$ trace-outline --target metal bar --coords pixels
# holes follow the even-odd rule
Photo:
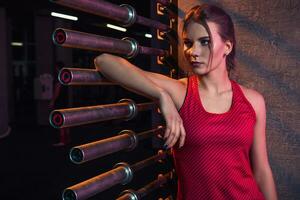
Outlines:
[[[110,188],[115,185],[122,183],[128,176],[126,167],[122,166],[120,166],[105,173],[101,174],[97,176],[80,183],[70,187],[64,190],[63,195],[63,200],[84,200],[89,198],[105,190]]]
[[[172,172],[169,172],[163,175],[159,173],[158,178],[145,186],[136,191],[132,190],[127,190],[123,191],[119,197],[115,200],[137,200],[141,199],[153,191],[160,187],[164,184],[169,180],[172,179]]]
[[[128,20],[128,11],[126,8],[118,6],[108,2],[100,0],[51,0],[52,2],[71,8],[85,12],[103,17],[106,17],[113,20],[120,22],[124,22]]]
[[[132,52],[132,48],[130,42],[128,41],[102,36],[91,34],[65,29],[58,28],[54,32],[52,36],[52,38],[55,44],[58,45],[65,47],[77,48],[89,50],[104,51],[108,51],[112,53],[115,53],[128,55]]]
[[[116,119],[123,119],[128,120],[133,118],[137,115],[139,111],[146,111],[144,110],[155,108],[155,104],[153,103],[135,104],[132,100],[128,99],[122,99],[119,103],[103,105],[92,106],[73,108],[53,110],[50,114],[49,119],[51,125],[55,128],[60,128],[77,126],[87,124],[104,121]]]
[[[169,26],[166,25],[151,19],[140,16],[137,16],[136,23],[139,24],[150,27],[158,29],[164,31],[166,31],[170,29]]]
[[[79,164],[92,160],[102,157],[106,155],[126,149],[127,149],[134,145],[134,140],[133,140],[131,135],[126,133],[123,134],[94,142],[74,147],[71,149],[69,154],[70,158],[73,163]]]
[[[155,48],[147,47],[139,46],[139,53],[141,54],[150,55],[163,56],[167,56],[168,54],[168,52],[164,50]]]
[[[158,128],[142,132],[138,134],[137,135],[138,140],[140,141],[148,138],[153,136],[154,135],[158,135],[159,133],[162,134],[164,130],[165,129],[161,126],[158,127]]]
[[[119,133],[119,135],[105,139],[86,144],[73,147],[70,151],[69,155],[70,159],[73,163],[80,164],[92,160],[123,150],[131,150],[135,148],[138,144],[138,142],[151,137],[158,131],[160,131],[164,128],[159,127],[158,128],[150,130],[136,134],[135,132],[128,130],[124,130]]]
[[[157,108],[157,104],[153,102],[146,102],[148,103],[143,103],[137,104],[137,107],[138,111],[144,111],[151,110]]]
[[[117,104],[112,104],[93,106],[82,107],[76,108],[62,109],[51,111],[49,119],[51,125],[56,128],[60,128],[76,126],[92,123],[109,120],[116,119],[124,119],[128,118],[131,114],[130,105],[129,103],[115,103]]]
[[[53,42],[57,45],[65,47],[74,48],[105,52],[120,54],[126,55],[128,57],[135,57],[138,53],[142,54],[151,55],[157,55],[161,56],[168,55],[167,51],[165,50],[147,47],[142,46],[138,45],[134,39],[129,38],[119,39],[103,36],[86,33],[81,32],[62,28],[58,28],[53,32],[52,37]]]
[[[167,155],[167,153],[160,150],[158,154],[158,155],[150,157],[150,158],[144,160],[134,164],[134,165],[131,166],[131,171],[132,169],[133,173],[140,170],[141,169],[145,168],[145,167],[155,163],[156,162],[162,159],[165,159]]]
[[[128,193],[124,194],[116,199],[117,200],[137,200],[139,199],[134,197],[136,196],[133,196],[134,194],[126,192]]]
[[[105,78],[100,72],[95,69],[72,68],[62,68],[59,73],[58,76],[58,80],[59,80],[61,84],[66,85],[117,85],[117,84],[110,81]]]
[[[144,187],[139,189],[136,193],[139,198],[143,198],[144,197],[155,190],[160,187],[164,184],[170,179],[171,179],[172,172],[170,172],[163,175],[161,173],[156,180],[150,183]]]
[[[135,23],[142,25],[151,27],[163,30],[168,30],[169,28],[170,27],[157,21],[145,18],[137,15],[135,9],[132,7],[128,5],[121,5],[121,6],[113,4],[112,3],[101,0],[51,0],[52,2],[68,7],[85,12],[99,16],[111,19],[123,24],[123,26],[130,26]]]
[[[162,159],[166,158],[166,153],[159,151],[159,154],[143,161],[141,161],[131,166],[126,163],[119,163],[115,165],[114,169],[87,180],[83,182],[70,187],[64,190],[63,195],[63,200],[84,200],[93,196],[118,184],[126,184],[131,181],[133,177],[133,173],[154,163]]]

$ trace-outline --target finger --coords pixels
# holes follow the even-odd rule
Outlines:
[[[168,148],[168,145],[166,139],[170,137],[171,133],[171,129],[170,128],[166,128],[166,133],[164,134],[168,136],[166,138],[164,137],[165,142],[164,143],[163,148],[166,149]]]
[[[164,139],[168,138],[170,134],[172,126],[169,124],[171,124],[168,120],[166,123],[165,130]]]
[[[180,134],[180,122],[177,122],[176,125],[175,132],[174,136],[169,145],[169,147],[171,147],[175,145],[179,138]]]
[[[174,139],[177,140],[178,135],[177,137],[178,131],[178,125],[176,121],[172,122],[174,123],[174,128],[172,133],[172,137],[169,138],[168,144],[168,148],[172,147],[174,142]]]
[[[175,129],[175,125],[176,126],[174,121],[173,120],[172,125],[170,129],[170,133],[166,140],[165,145],[167,145],[167,147],[172,140],[174,136]]]
[[[168,135],[165,135],[164,139],[165,139],[169,138],[172,133],[174,129],[174,120],[171,119],[173,118],[169,118],[169,119],[166,124],[166,129],[170,130],[168,131]]]
[[[184,145],[185,141],[186,133],[184,128],[182,124],[181,123],[180,130],[181,130],[180,139],[179,148],[180,148]]]
[[[168,126],[166,126],[165,133],[163,138],[165,139],[169,137],[171,130]]]
[[[156,134],[157,132],[157,137],[161,139],[165,138],[164,137],[165,131],[166,131],[164,127],[162,126],[158,126],[156,130],[157,131]]]
[[[165,145],[168,146],[169,149],[169,145],[175,136],[175,133],[173,132],[171,132],[169,136],[165,142]]]

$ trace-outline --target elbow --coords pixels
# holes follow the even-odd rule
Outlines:
[[[98,56],[94,59],[94,63],[96,70],[100,71],[101,68],[107,65],[107,63],[112,62],[112,61],[114,58],[114,56],[110,54],[104,53]]]

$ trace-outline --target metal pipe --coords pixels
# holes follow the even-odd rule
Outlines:
[[[137,146],[138,140],[135,133],[132,131],[128,130],[124,130],[119,133],[120,135],[101,140],[94,142],[74,147],[70,150],[70,154],[69,155],[72,162],[78,164],[92,160],[110,154],[123,150],[128,149],[133,149]]]
[[[164,184],[169,180],[172,179],[172,173],[173,173],[172,171],[163,175],[161,174],[158,175],[158,178],[145,186],[136,191],[134,190],[127,190],[123,191],[119,197],[115,200],[137,200],[141,199],[153,191],[160,187]]]
[[[148,102],[146,103],[141,103],[136,105],[136,106],[139,112],[140,111],[144,111],[151,110],[157,108],[157,104],[153,102]]]
[[[130,130],[124,130],[119,133],[119,135],[105,139],[86,144],[78,146],[73,147],[70,151],[69,156],[71,161],[76,164],[80,164],[85,162],[99,158],[103,156],[117,152],[123,150],[131,150],[135,148],[138,144],[138,142],[151,137],[159,131],[160,132],[163,128],[159,126],[158,128],[150,130],[136,134],[136,133]]]
[[[159,150],[158,155],[150,157],[150,158],[144,160],[134,164],[131,166],[131,170],[134,172],[141,170],[139,169],[145,168],[145,167],[155,163],[156,162],[166,158],[167,154],[168,153],[161,151],[163,150]]]
[[[124,190],[116,200],[139,200],[139,198],[136,194],[136,191],[132,190],[125,190],[125,192]]]
[[[129,183],[132,179],[135,172],[152,164],[162,159],[166,158],[166,153],[159,150],[159,154],[143,161],[141,161],[131,166],[126,163],[119,163],[115,165],[114,169],[109,171],[87,180],[83,182],[70,187],[64,190],[63,195],[62,194],[64,200],[84,200],[93,196],[97,194],[118,184],[125,184]]]
[[[167,56],[169,55],[168,51],[160,49],[148,47],[139,46],[139,54],[151,55],[162,56]]]
[[[116,83],[114,83],[106,79],[100,72],[95,69],[74,68],[62,68],[59,72],[58,76],[58,80],[59,80],[61,84],[66,85],[116,85]]]
[[[122,40],[108,37],[102,36],[70,30],[66,29],[58,28],[53,32],[52,39],[55,44],[60,46],[67,47],[83,49],[90,50],[99,51],[103,51],[112,53],[123,54],[127,55],[129,57],[136,53],[137,49],[134,49],[135,45],[131,45],[133,44],[129,41],[127,40]]]
[[[157,127],[157,128],[150,130],[139,133],[137,135],[138,140],[141,141],[148,138],[153,136],[154,135],[158,135],[163,133],[165,129],[164,127],[160,126]]]
[[[53,32],[52,37],[53,42],[57,45],[65,47],[76,48],[97,51],[106,52],[126,55],[126,56],[130,58],[135,56],[140,53],[141,54],[161,56],[167,55],[167,51],[160,49],[153,48],[141,46],[133,39],[128,37],[121,39],[123,40],[109,37],[92,34],[71,30],[67,29],[59,28]]]
[[[130,117],[132,114],[129,103],[118,103],[114,104],[109,104],[105,105],[91,106],[75,108],[63,109],[55,110],[51,112],[49,117],[50,123],[54,128],[60,128],[76,126],[97,122],[109,120],[114,119],[121,119]]]
[[[168,172],[170,173],[163,174],[165,175],[159,174],[157,180],[154,181],[145,186],[146,187],[141,188],[136,192],[137,196],[139,196],[141,198],[145,197],[147,195],[152,192],[156,189],[160,187],[164,184],[169,180],[172,178],[172,172]]]
[[[139,24],[150,27],[164,31],[166,31],[170,29],[170,27],[165,24],[163,24],[157,21],[147,18],[141,16],[137,16],[136,23]]]
[[[129,181],[132,179],[132,173],[128,164],[126,163],[118,163],[115,168],[109,171],[92,178],[80,183],[65,189],[62,194],[63,200],[84,200],[89,198],[105,190],[110,188],[115,185]]]
[[[60,128],[77,126],[87,124],[103,121],[111,120],[116,119],[122,119],[129,120],[135,117],[138,113],[138,111],[143,111],[147,109],[151,109],[155,107],[154,103],[135,104],[132,100],[128,99],[123,99],[118,102],[120,103],[92,106],[73,108],[53,110],[50,114],[49,119],[51,125],[55,128]]]
[[[52,2],[68,7],[85,12],[99,16],[114,20],[120,23],[124,26],[130,26],[135,23],[146,26],[152,27],[158,29],[164,30],[168,30],[169,26],[166,25],[154,20],[145,18],[137,15],[135,10],[132,6],[124,4],[119,6],[102,0],[51,0]]]

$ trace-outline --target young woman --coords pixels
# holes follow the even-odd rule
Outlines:
[[[221,9],[215,6],[204,4],[192,8],[187,14],[183,23],[183,33],[184,53],[187,63],[193,73],[190,77],[177,80],[158,74],[143,71],[122,58],[107,54],[102,54],[95,59],[96,68],[104,75],[126,87],[158,100],[161,111],[166,121],[165,144],[167,148],[172,147],[176,170],[178,175],[178,200],[193,200],[210,199],[214,200],[225,199],[232,200],[249,199],[266,199],[273,200],[277,199],[275,186],[267,156],[265,131],[266,115],[264,99],[258,92],[244,87],[229,79],[229,71],[234,67],[235,45],[234,27],[230,16]]]

